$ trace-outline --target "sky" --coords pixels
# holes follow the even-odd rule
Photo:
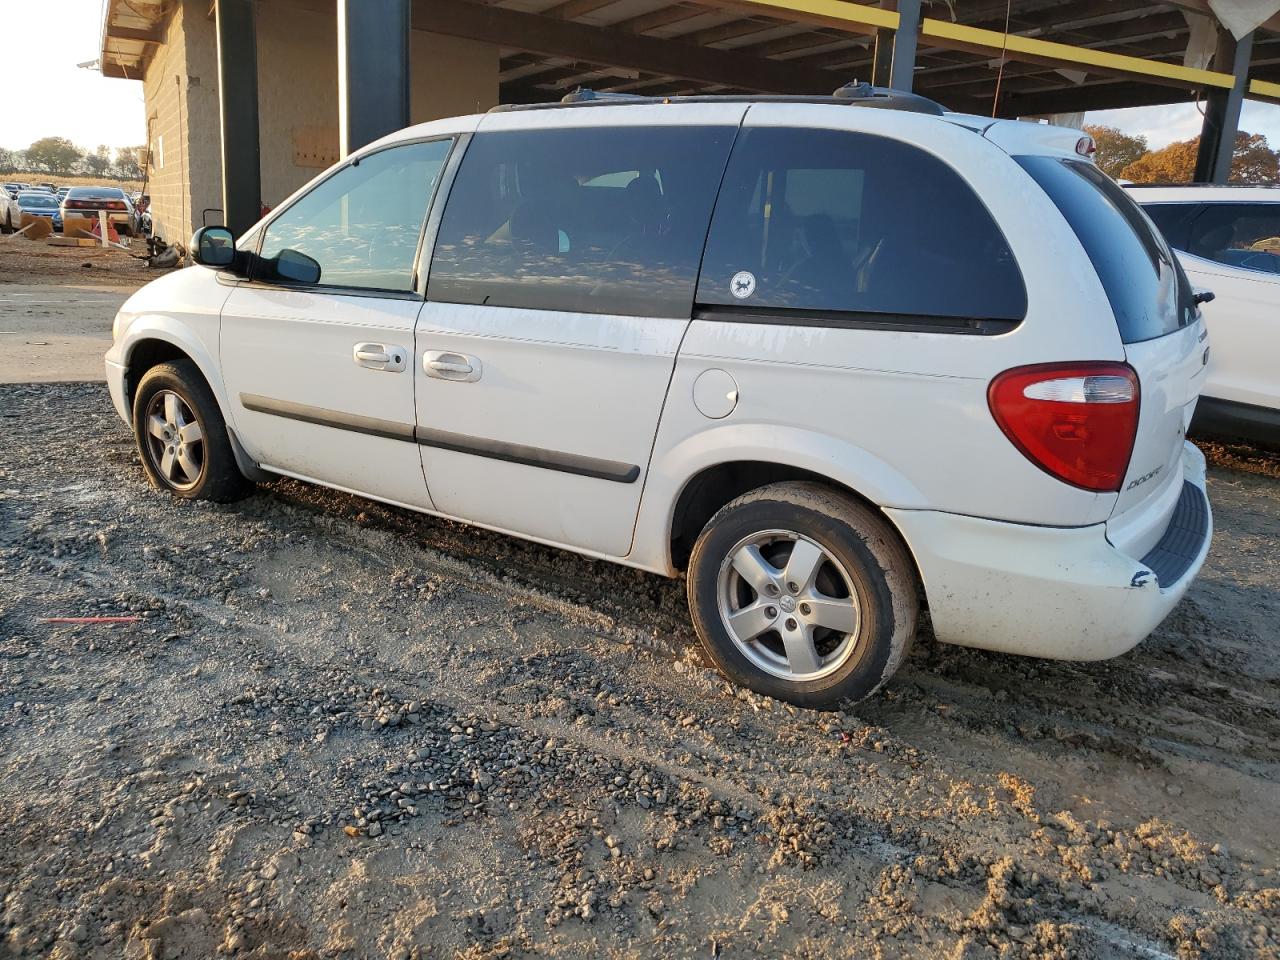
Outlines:
[[[44,136],[62,136],[89,150],[102,143],[114,147],[139,145],[145,142],[145,117],[142,82],[103,78],[98,71],[78,68],[77,63],[99,59],[102,0],[0,0],[3,54],[0,58],[0,148],[24,148]],[[34,33],[43,34],[40,44],[20,42]]]
[[[19,32],[44,28],[52,41],[35,46],[16,42],[13,34],[3,39],[4,54],[0,58],[0,90],[6,92],[0,114],[0,147],[24,148],[43,136],[63,136],[89,150],[100,144],[116,147],[143,144],[146,135],[142,83],[103,77],[95,70],[77,68],[77,63],[98,59],[103,0],[0,0],[5,25],[23,24]],[[1090,112],[1085,122],[1113,125],[1127,133],[1145,135],[1153,149],[1197,135],[1201,119],[1194,104],[1179,105]],[[1280,149],[1280,105],[1246,101],[1242,116],[1241,129],[1266,134],[1273,148]]]

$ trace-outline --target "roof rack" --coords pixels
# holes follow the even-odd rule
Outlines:
[[[919,95],[856,81],[841,86],[829,96],[813,95],[718,95],[650,96],[594,90],[580,86],[557,102],[529,104],[505,104],[492,107],[489,113],[618,105],[697,103],[789,103],[845,105],[894,110],[941,116],[948,112],[939,103]]]

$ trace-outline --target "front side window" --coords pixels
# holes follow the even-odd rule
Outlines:
[[[437,140],[395,146],[366,156],[341,169],[315,187],[266,226],[260,254],[269,261],[278,258],[282,250],[295,251],[315,260],[320,264],[320,285],[407,292],[413,289],[415,259],[422,227],[437,180],[454,141]]]
[[[699,261],[717,188],[735,131],[733,127],[688,127],[670,126],[533,130],[481,133],[470,143],[445,207],[430,269],[427,296],[433,301],[578,312],[670,317],[690,316]]]
[[[758,128],[745,131],[734,150],[717,204],[698,289],[699,304],[778,312],[857,314],[874,321],[937,319],[1019,321],[1028,307],[1023,279],[1005,238],[969,185],[945,162],[909,144],[863,133],[810,129]]]
[[[1280,203],[1240,204],[1214,204],[1205,205],[1204,211],[1192,224],[1187,250],[1192,254],[1231,266],[1271,274],[1280,274]]]

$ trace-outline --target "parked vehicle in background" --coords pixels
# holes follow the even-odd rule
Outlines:
[[[148,478],[177,497],[231,500],[248,492],[248,477],[294,476],[666,575],[686,570],[690,616],[710,657],[734,682],[807,707],[829,708],[863,698],[887,681],[908,654],[923,595],[939,641],[1034,656],[1084,660],[1117,656],[1143,639],[1180,600],[1204,560],[1212,535],[1203,456],[1182,437],[1203,381],[1204,325],[1175,256],[1128,196],[1086,158],[1091,143],[1076,130],[950,114],[923,98],[856,87],[836,97],[772,101],[733,97],[610,100],[492,112],[415,126],[364,148],[311,183],[238,240],[225,227],[202,227],[190,244],[201,269],[175,271],[137,292],[120,310],[105,368],[115,409],[132,426]]]
[[[2,184],[3,190],[11,199],[16,199],[18,193],[25,189],[25,185],[17,182],[6,182]]]
[[[4,189],[0,189],[0,233],[10,233],[19,226],[21,211],[16,199],[17,193],[10,194],[6,184]]]
[[[1192,427],[1205,433],[1243,437],[1257,441],[1280,444],[1280,187],[1190,185],[1171,187],[1128,187],[1129,191],[1159,227],[1171,246],[1175,248],[1192,283],[1215,294],[1204,310],[1213,343],[1206,385]]]
[[[54,230],[61,231],[63,223],[63,219],[56,196],[46,190],[29,190],[19,193],[17,200],[20,212],[51,219]]]
[[[75,186],[70,189],[61,203],[63,216],[72,215],[96,219],[99,211],[106,211],[109,219],[119,232],[132,236],[137,235],[138,229],[137,213],[124,190],[116,187],[92,186]]]

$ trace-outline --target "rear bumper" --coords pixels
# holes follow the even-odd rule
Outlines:
[[[1212,539],[1212,518],[1205,492],[1204,457],[1189,443],[1184,449],[1182,491],[1162,538],[1141,558],[1131,557],[1108,541],[1105,523],[1081,528],[1053,528],[1013,524],[937,512],[887,510],[913,551],[923,579],[935,634],[943,642],[1016,654],[1063,660],[1099,660],[1123,654],[1145,638],[1177,605],[1202,566]]]

